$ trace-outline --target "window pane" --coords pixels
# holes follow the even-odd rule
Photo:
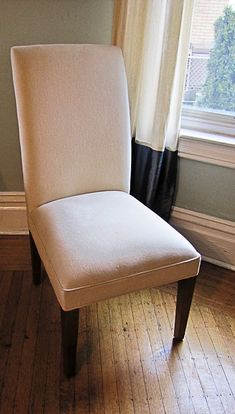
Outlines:
[[[185,107],[189,107],[195,109],[221,113],[235,115],[235,0],[195,0],[190,47],[188,60],[183,103]]]

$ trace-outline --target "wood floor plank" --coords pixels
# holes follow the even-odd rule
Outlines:
[[[214,341],[215,347],[218,341],[222,341],[222,347],[220,344],[218,355],[222,358],[226,357],[226,359],[231,359],[231,363],[235,366],[235,340],[234,342],[235,334],[233,330],[232,324],[235,323],[235,318],[231,318],[225,313],[215,308],[211,308],[211,312],[214,318],[216,324],[217,330],[217,337]]]
[[[101,359],[103,380],[104,401],[105,409],[105,414],[115,414],[120,412],[118,398],[116,378],[116,374],[114,361],[113,346],[112,338],[110,328],[110,322],[108,301],[99,302],[97,307],[98,311],[99,337],[100,336]]]
[[[221,335],[212,311],[208,307],[202,306],[200,310],[205,326],[205,330],[208,336],[207,342],[203,336],[203,345],[204,351],[207,357],[208,364],[210,364],[212,374],[217,387],[220,398],[225,411],[226,412],[234,405],[235,408],[235,366],[233,362],[234,348],[232,353],[230,355],[229,345],[226,340],[226,336]],[[211,345],[206,347],[207,344]]]
[[[210,367],[210,361],[208,361],[210,354],[206,354],[206,350],[211,348],[209,341],[208,334],[205,329],[205,325],[200,312],[197,305],[195,303],[191,314],[191,318],[193,323],[195,333],[193,343],[191,340],[190,345],[191,351],[195,356],[195,362],[198,373],[203,386],[204,391],[208,406],[211,412],[224,413],[224,409],[220,399],[219,393],[214,376],[212,375]],[[200,339],[203,338],[203,341]]]
[[[164,338],[171,343],[171,350],[168,359],[168,365],[175,391],[180,412],[193,414],[196,411],[193,403],[192,386],[192,377],[194,373],[194,365],[186,340],[180,344],[176,344],[172,342],[174,329],[174,325],[176,305],[176,296],[160,290],[160,297],[162,301],[165,314],[165,317],[168,319],[169,325],[166,330],[162,329],[162,338]],[[187,362],[187,366],[183,363],[185,359]],[[167,322],[165,322],[165,323],[167,327]]]
[[[190,374],[189,376],[188,381],[190,384],[191,391],[193,404],[195,408],[195,413],[210,413],[210,408],[206,396],[205,387],[204,383],[208,376],[203,377],[204,369],[204,365],[201,366],[201,361],[205,362],[203,354],[201,348],[199,347],[197,335],[194,328],[192,320],[191,315],[194,311],[195,306],[193,305],[191,309],[190,316],[188,323],[188,333],[186,339],[186,343],[188,344],[189,354],[186,354],[186,358],[187,359],[183,360],[185,368],[185,372],[187,372],[188,358],[190,358],[193,362],[193,369],[190,373],[193,380],[190,383]],[[184,350],[183,344],[179,344],[181,347],[181,356],[183,348]],[[207,374],[207,369],[205,369],[205,373]]]
[[[15,396],[17,387],[19,370],[20,370],[21,355],[25,338],[25,333],[28,309],[29,306],[30,292],[32,282],[31,281],[27,274],[22,275],[22,287],[20,290],[20,296],[17,308],[17,312],[12,337],[12,344],[9,349],[8,362],[5,373],[4,384],[2,391],[1,404],[1,408],[2,412],[10,414],[14,412],[15,408]],[[20,277],[18,275],[14,277]]]
[[[173,340],[175,312],[176,307],[176,303],[174,301],[169,313],[168,307],[170,302],[171,305],[169,294],[163,292],[159,292],[159,298],[162,302],[162,315],[161,332],[162,340],[165,345],[166,349],[170,346],[170,351],[167,358],[169,370],[170,372],[180,412],[193,413],[194,411],[194,406],[192,402],[191,393],[190,387],[189,387],[180,357],[177,346],[174,345]],[[193,367],[189,360],[187,370]],[[167,321],[169,322],[167,325]]]
[[[88,368],[88,349],[87,326],[87,308],[80,309],[79,320],[78,344],[77,357],[77,374],[75,378],[75,413],[85,414],[89,414],[89,391]]]
[[[89,409],[90,413],[99,414],[104,414],[104,401],[103,380],[101,358],[100,343],[99,330],[97,308],[97,303],[87,307],[87,325],[88,347],[87,353],[88,357],[88,371],[89,393]]]
[[[60,390],[59,401],[60,413],[67,414],[75,414],[75,378],[73,377],[67,378],[64,374],[62,352],[61,353],[60,369],[58,373],[60,384]],[[61,340],[60,343],[61,345]]]
[[[35,353],[36,346],[39,315],[40,305],[41,301],[42,285],[37,286],[31,285],[30,303],[26,320],[26,328],[24,334],[24,340],[22,352],[21,357],[21,364],[18,376],[18,380],[16,392],[15,405],[15,412],[18,414],[23,414],[28,413],[30,396],[31,387],[33,374],[33,368]],[[26,273],[27,277],[32,278],[31,273]]]
[[[132,393],[130,377],[129,372],[127,352],[126,353],[124,333],[126,329],[123,325],[121,316],[121,312],[119,304],[119,298],[115,298],[109,301],[109,309],[112,329],[111,329],[113,348],[117,388],[120,411],[119,413],[134,414],[133,396]]]
[[[185,340],[181,342],[174,345],[175,350],[177,350],[180,362],[182,366],[183,371],[185,378],[185,389],[186,395],[184,393],[182,397],[182,391],[178,388],[177,379],[177,370],[176,373],[175,386],[178,399],[181,411],[187,413],[194,413],[207,414],[210,412],[206,401],[202,385],[196,369],[195,359],[192,354],[189,345],[189,343],[194,333],[193,326],[190,317],[189,319],[186,332]],[[167,294],[167,300],[165,300],[166,305],[165,305],[168,317],[173,331],[173,316],[175,313],[175,295]],[[188,391],[188,398],[187,396]]]
[[[125,327],[124,336],[125,340],[125,344],[128,360],[130,377],[132,390],[133,398],[134,409],[136,414],[149,414],[150,411],[148,402],[148,398],[144,380],[144,376],[141,361],[141,357],[138,345],[132,313],[130,300],[128,295],[119,297],[119,305],[121,310],[122,320],[123,326]]]
[[[75,414],[75,382],[74,377],[68,378],[64,376],[63,369],[63,365],[61,360],[60,377],[60,413],[67,414]]]
[[[209,315],[207,307],[203,306],[199,308],[202,318],[205,324],[205,328],[200,327],[200,337],[203,336],[203,344],[200,339],[207,363],[217,390],[217,394],[220,398],[225,414],[235,402],[233,397],[224,371],[223,364],[219,357],[219,349],[216,345],[214,340],[218,333],[213,315]],[[208,321],[211,325],[211,328],[208,324]]]
[[[45,402],[45,393],[46,387],[47,369],[49,345],[49,335],[51,315],[51,309],[52,305],[51,298],[49,282],[47,278],[43,281],[42,288],[42,297],[41,301],[39,321],[37,335],[37,341],[36,345],[34,363],[33,370],[32,385],[31,389],[30,398],[29,412],[32,413],[43,414],[44,410]]]
[[[0,292],[4,292],[5,293],[1,295],[0,306],[0,329],[1,329],[5,308],[8,298],[11,283],[12,273],[13,272],[9,272],[5,271],[4,272],[0,272]]]
[[[59,403],[60,399],[60,381],[59,374],[60,370],[61,352],[61,339],[60,316],[60,309],[53,291],[50,285],[48,283],[48,300],[51,304],[51,310],[50,315],[48,315],[49,322],[48,337],[48,351],[47,366],[45,382],[46,382],[45,390],[44,407],[44,414],[49,414],[51,413],[56,414],[60,414],[60,407]]]
[[[235,316],[233,317],[230,312],[230,314],[225,314],[225,317],[229,327],[230,327],[233,337],[235,337]],[[233,359],[234,364],[235,362],[235,353],[233,352],[231,352],[232,357]],[[234,344],[234,341],[232,341],[230,345],[231,346],[235,345]],[[234,306],[235,308],[235,305]]]
[[[154,351],[152,350],[150,341],[148,333],[146,326],[143,322],[145,320],[142,303],[141,293],[134,293],[130,295],[130,299],[132,310],[133,317],[138,344],[139,349],[141,357],[142,367],[143,371],[146,390],[148,398],[149,407],[150,413],[154,414],[159,413],[164,413],[164,407],[162,401],[162,396],[159,384],[154,358]]]
[[[21,293],[23,275],[21,272],[16,275],[13,272],[11,275],[11,281],[7,299],[5,306],[1,325],[0,344],[1,348],[0,357],[0,404],[2,397],[2,391],[4,383],[10,349],[12,346],[12,340],[14,333],[14,329],[17,312],[18,305]]]
[[[162,368],[167,376],[167,383],[162,387],[163,401],[166,412],[172,412],[179,413],[179,406],[176,393],[174,381],[173,368],[173,363],[172,358],[175,359],[175,355],[172,354],[172,340],[173,338],[168,319],[167,314],[164,308],[164,303],[161,296],[160,292],[156,289],[151,289],[147,294],[149,306],[153,305],[153,312],[152,319],[157,322],[159,339],[161,344],[161,351],[158,355],[161,363]],[[181,371],[178,371],[179,380],[182,374]]]

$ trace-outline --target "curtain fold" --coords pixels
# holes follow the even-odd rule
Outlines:
[[[177,155],[177,151],[171,151],[167,149],[163,151],[156,151],[144,145],[139,144],[132,140],[132,161],[131,184],[131,194],[162,217],[164,220],[169,221],[171,208],[174,199],[175,187],[176,183],[177,163],[178,159]]]
[[[133,144],[131,193],[149,207],[166,219],[169,217],[174,192],[177,166],[177,148],[180,120],[180,114],[187,60],[193,5],[193,0],[116,0],[114,13],[113,32],[113,44],[120,46],[123,52],[126,68],[129,88]]]

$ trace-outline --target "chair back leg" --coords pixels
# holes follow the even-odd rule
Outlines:
[[[76,360],[77,340],[78,336],[79,314],[79,308],[71,311],[64,311],[61,307],[61,324],[62,340],[63,362],[63,367],[65,376],[70,377],[74,376],[76,373]]]
[[[30,250],[31,254],[32,272],[33,278],[33,282],[35,285],[39,285],[41,282],[41,259],[39,255],[38,251],[32,236],[30,232],[29,231]]]
[[[185,333],[186,328],[190,309],[194,290],[195,287],[196,277],[185,279],[178,281],[177,299],[176,308],[175,324],[174,333],[174,342],[178,342],[183,340]]]

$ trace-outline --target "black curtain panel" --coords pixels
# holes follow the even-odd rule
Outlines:
[[[163,151],[156,151],[142,144],[137,144],[133,138],[132,143],[132,162],[131,185],[131,194],[148,207],[161,216],[164,220],[169,221],[171,209],[174,197],[176,183],[177,163],[177,151],[171,151],[167,149]]]

